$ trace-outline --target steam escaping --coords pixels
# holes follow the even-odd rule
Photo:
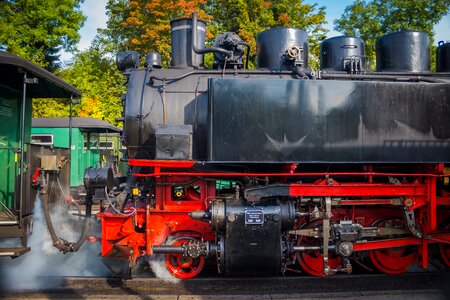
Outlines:
[[[99,255],[100,251],[100,243],[85,243],[78,252],[63,254],[54,247],[46,226],[41,200],[38,195],[35,202],[33,221],[33,232],[29,238],[28,246],[32,248],[30,252],[18,258],[14,259],[7,257],[0,258],[0,287],[2,291],[17,291],[31,289],[41,289],[50,288],[58,285],[57,278],[48,278],[56,276],[112,276],[103,264]],[[57,207],[51,213],[52,218],[55,228],[59,236],[67,240],[74,240],[78,239],[81,229],[82,223],[79,218],[68,214],[67,209],[62,207]],[[91,232],[100,232],[99,225],[92,222]]]
[[[146,258],[149,264],[151,269],[156,277],[165,281],[173,283],[178,283],[182,280],[173,276],[168,270],[165,261],[165,255],[161,254],[155,254],[157,255],[147,256]]]

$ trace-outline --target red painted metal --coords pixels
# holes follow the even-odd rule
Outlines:
[[[364,177],[368,176],[377,177],[433,177],[437,178],[448,177],[448,175],[427,173],[392,173],[370,172],[317,172],[279,173],[263,173],[227,172],[181,172],[175,171],[167,172],[163,172],[155,169],[153,173],[133,173],[132,175],[136,177],[147,177],[170,176],[193,176],[216,177],[242,177],[246,176],[255,177],[322,177],[330,176],[335,177]]]
[[[32,180],[32,184],[34,185],[38,183],[39,179],[39,175],[41,171],[41,169],[40,168],[36,168],[35,172],[33,173]]]
[[[443,243],[439,245],[440,253],[441,258],[443,262],[444,262],[446,266],[450,267],[450,245],[448,244],[443,244]]]
[[[143,160],[129,160],[130,166],[153,167],[152,174],[132,174],[137,177],[154,177],[156,188],[149,197],[155,198],[137,207],[133,216],[119,215],[107,210],[98,214],[102,221],[102,255],[123,257],[135,262],[139,256],[152,254],[150,247],[167,243],[167,238],[177,233],[182,236],[186,232],[196,232],[196,238],[213,241],[215,237],[208,223],[191,219],[187,214],[194,210],[204,210],[208,208],[211,200],[216,199],[215,181],[201,179],[202,176],[209,178],[249,177],[272,177],[273,182],[286,183],[288,178],[314,177],[321,178],[313,183],[290,183],[289,188],[290,197],[325,197],[342,198],[339,202],[339,207],[332,207],[332,222],[343,220],[351,220],[364,226],[370,226],[379,219],[387,216],[402,219],[402,206],[416,212],[417,223],[425,234],[423,239],[410,237],[360,242],[354,243],[354,251],[368,251],[371,260],[378,269],[388,274],[398,274],[404,272],[413,263],[418,261],[420,266],[426,267],[428,263],[428,249],[430,243],[440,243],[439,248],[443,262],[450,266],[450,233],[439,233],[436,226],[449,217],[450,192],[437,190],[438,179],[449,175],[443,173],[443,165],[422,165],[409,172],[394,172],[405,169],[393,167],[383,169],[391,172],[373,172],[373,166],[366,166],[363,172],[301,172],[301,165],[293,164],[286,164],[280,172],[245,173],[241,172],[195,172],[195,166],[200,162],[190,161],[177,161]],[[166,264],[171,273],[180,278],[191,278],[197,275],[203,267],[205,261],[188,258],[181,255],[166,255]],[[306,251],[297,253],[297,259],[300,265],[307,273],[317,276],[323,276],[323,257],[320,251]],[[308,238],[300,238],[298,243],[303,246],[320,244],[320,239]],[[342,259],[330,252],[329,264],[332,269],[338,268]],[[378,177],[397,177],[402,182],[398,184],[379,183]],[[182,189],[181,196],[174,194],[174,187]],[[339,177],[342,183],[334,181],[332,177]],[[298,224],[304,224],[305,218]]]
[[[134,159],[128,159],[128,164],[131,166],[150,167],[171,168],[183,168],[185,169],[193,167],[196,163],[195,161],[191,161],[171,160],[156,160]]]
[[[306,252],[299,252],[297,255],[297,260],[299,263],[301,268],[307,273],[314,276],[321,277],[333,275],[334,274],[325,275],[323,272],[324,267],[323,256],[319,251],[310,251]],[[333,253],[331,251],[329,258],[329,267],[332,269],[337,269],[341,264],[341,258]]]
[[[443,238],[443,240],[446,242],[440,244],[439,247],[440,256],[444,264],[448,267],[450,267],[450,234],[448,234],[446,235],[441,237],[441,242]],[[450,225],[449,223],[446,227],[445,225],[445,229],[448,230],[450,229]]]
[[[397,239],[391,239],[376,241],[370,241],[359,243],[355,243],[354,246],[354,251],[364,251],[377,249],[381,249],[401,247],[417,245],[419,245],[422,243],[422,239],[416,238],[399,238]]]
[[[393,184],[381,184],[359,183],[347,183],[349,184],[329,185],[305,184],[290,184],[290,196],[296,197],[313,196],[319,196],[323,197],[330,196],[349,196],[370,197],[391,196],[425,197],[428,195],[427,190],[427,186],[423,184],[401,184],[397,185]]]
[[[205,260],[203,256],[199,256],[198,258],[193,258],[188,256],[184,256],[181,254],[167,254],[165,260],[168,271],[175,277],[183,279],[187,279],[196,277],[202,270],[205,264]],[[177,246],[185,244],[189,242],[189,240],[185,240],[181,239],[174,242],[173,245]]]
[[[297,260],[301,268],[307,273],[314,276],[321,277],[333,275],[332,273],[327,275],[323,274],[324,266],[323,256],[321,252],[317,250],[307,251],[298,252],[296,255]],[[303,246],[316,246],[321,245],[321,240],[316,238],[310,237],[301,236],[298,241],[296,245]],[[330,251],[328,259],[329,267],[332,269],[337,269],[341,264],[341,258]],[[301,228],[305,229],[307,228],[322,227],[322,220],[316,220],[306,224]]]
[[[417,253],[413,252],[407,253],[408,249],[405,247],[397,247],[395,248],[390,248],[371,250],[369,252],[369,256],[371,261],[375,267],[383,273],[395,275],[407,272],[409,268],[417,259]]]
[[[208,200],[213,198],[215,194],[215,183],[190,177],[173,177],[169,178],[162,177],[158,179],[158,185],[155,190],[156,203],[152,208],[149,203],[143,206],[133,207],[133,202],[129,202],[130,207],[125,207],[125,211],[130,208],[132,215],[118,214],[110,209],[96,214],[102,221],[102,255],[117,258],[125,258],[135,262],[139,256],[152,254],[152,246],[164,244],[169,236],[181,232],[196,232],[199,238],[205,240],[214,240],[215,236],[212,232],[208,223],[191,219],[187,214],[194,210],[206,209]],[[190,190],[183,199],[175,199],[173,192],[173,186],[196,186],[196,191]],[[182,273],[186,273],[183,268]]]

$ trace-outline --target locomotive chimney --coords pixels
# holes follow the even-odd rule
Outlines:
[[[193,49],[192,28],[193,20],[190,18],[183,18],[171,21],[171,29],[172,61],[171,66],[174,68],[199,68],[203,67],[204,59],[202,54],[195,53]],[[206,23],[198,19],[197,24],[195,40],[196,40],[196,47],[201,49],[205,47]]]

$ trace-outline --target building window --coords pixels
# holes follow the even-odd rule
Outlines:
[[[53,135],[49,134],[32,134],[31,137],[31,144],[44,145],[53,145],[54,143],[54,139]]]

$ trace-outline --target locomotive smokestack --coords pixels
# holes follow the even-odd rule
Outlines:
[[[175,68],[199,68],[203,67],[203,55],[195,53],[193,49],[193,43],[200,45],[202,49],[205,42],[206,28],[205,22],[198,20],[193,31],[192,18],[183,18],[171,21],[171,33],[172,55],[172,59],[171,66]],[[196,37],[193,39],[193,34]]]

